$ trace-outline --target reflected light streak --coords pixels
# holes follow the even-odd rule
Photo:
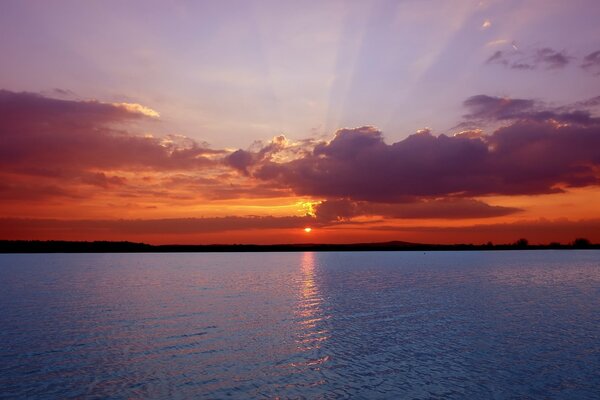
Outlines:
[[[299,326],[298,336],[296,342],[300,349],[307,351],[320,348],[323,343],[328,339],[328,330],[324,329],[321,323],[328,318],[324,314],[322,304],[323,300],[315,280],[315,252],[304,252],[302,255],[301,267],[300,296],[296,311],[296,316]]]

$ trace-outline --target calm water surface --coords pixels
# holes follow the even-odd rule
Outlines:
[[[308,253],[192,254],[88,254],[0,255],[0,398],[87,398],[110,399],[151,398],[391,398],[600,399],[600,251],[579,251]]]

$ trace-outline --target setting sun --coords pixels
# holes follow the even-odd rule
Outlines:
[[[312,230],[313,229],[309,227],[305,227],[307,228],[304,228],[304,230],[306,233],[310,233]]]

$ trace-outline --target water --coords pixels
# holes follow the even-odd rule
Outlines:
[[[517,251],[508,252],[440,252],[188,254],[86,254],[0,255],[0,398],[87,398],[110,399],[149,398],[391,398],[395,399],[458,398],[496,398],[598,399],[600,395],[600,251]]]

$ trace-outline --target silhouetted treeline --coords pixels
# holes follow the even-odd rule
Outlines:
[[[458,251],[473,250],[510,250],[577,249],[600,249],[600,244],[592,244],[587,238],[578,238],[570,244],[563,244],[556,242],[543,245],[532,245],[525,239],[520,239],[511,244],[494,244],[490,242],[486,244],[423,244],[395,241],[391,242],[371,243],[337,244],[288,244],[266,245],[238,244],[188,245],[152,245],[143,243],[127,242],[96,241],[92,242],[66,241],[12,241],[8,240],[0,241],[0,253],[138,253],[199,252],[280,252],[303,251],[443,251],[454,250]]]

